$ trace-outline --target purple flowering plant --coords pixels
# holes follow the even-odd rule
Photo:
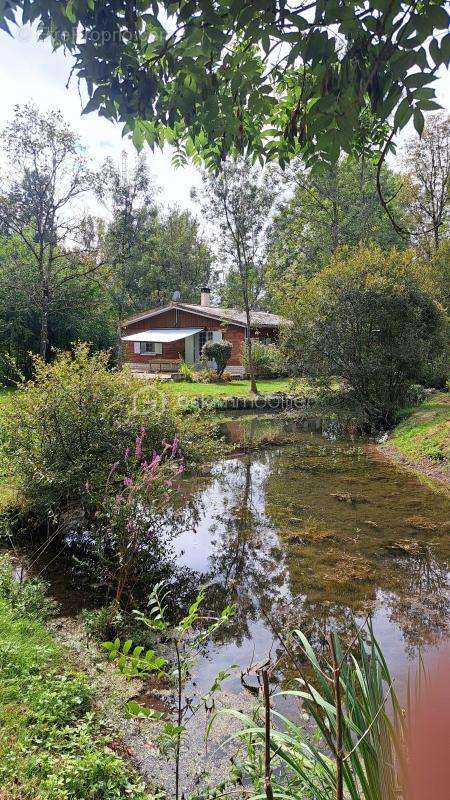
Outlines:
[[[185,470],[179,439],[175,436],[172,440],[162,439],[160,451],[146,452],[146,431],[142,426],[136,435],[133,447],[126,447],[120,459],[112,464],[103,491],[95,496],[87,483],[84,507],[95,531],[96,554],[102,566],[103,581],[114,595],[116,603],[120,603],[125,596],[129,596],[139,576],[139,569],[142,557],[151,551],[157,560],[164,548],[161,532],[174,505],[175,497],[179,490],[179,482]]]

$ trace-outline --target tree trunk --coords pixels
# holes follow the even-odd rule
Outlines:
[[[252,348],[251,334],[250,317],[250,312],[248,307],[248,303],[246,303],[247,332],[247,345],[248,365],[250,377],[251,387],[251,392],[258,395],[258,391],[255,378],[255,374],[253,361]]]
[[[120,370],[123,365],[123,349],[121,337],[122,330],[121,327],[121,321],[119,320],[117,327],[117,365]]]
[[[41,358],[45,361],[47,360],[48,350],[48,325],[49,303],[48,296],[45,292],[44,294],[41,312],[41,319],[40,342],[40,352]]]

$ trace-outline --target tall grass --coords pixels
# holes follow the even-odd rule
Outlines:
[[[295,655],[300,672],[295,689],[276,693],[271,697],[297,698],[315,726],[315,731],[306,734],[304,727],[271,708],[272,702],[267,703],[267,680],[261,681],[264,704],[264,724],[237,712],[229,712],[239,717],[244,726],[238,735],[247,742],[249,754],[243,769],[251,779],[256,791],[253,800],[303,800],[308,797],[317,800],[393,800],[402,796],[401,780],[404,764],[403,746],[406,722],[385,659],[370,627],[367,636],[358,631],[348,649],[336,634],[329,638],[329,658],[320,663],[308,641],[301,631],[294,631],[293,638],[302,651],[302,664]],[[266,677],[271,667],[265,667]]]

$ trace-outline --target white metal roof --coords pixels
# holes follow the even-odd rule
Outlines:
[[[122,337],[122,341],[143,342],[150,342],[167,343],[183,339],[200,332],[202,328],[162,328],[143,331],[135,334]]]

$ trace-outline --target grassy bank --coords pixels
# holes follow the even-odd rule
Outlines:
[[[185,396],[190,398],[203,397],[247,397],[251,395],[250,382],[246,380],[234,380],[229,383],[221,383],[217,384],[213,383],[191,383],[184,381],[177,382],[173,381],[165,381],[158,382],[158,388],[170,396],[175,397]],[[307,383],[301,382],[297,382],[293,388],[291,379],[270,379],[257,381],[258,391],[262,394],[272,394],[278,392],[288,393],[293,391],[296,393],[302,393],[308,389]]]
[[[0,796],[6,800],[101,800],[149,800],[140,782],[132,776],[125,762],[111,750],[100,734],[93,703],[93,688],[85,676],[70,667],[70,654],[56,643],[40,619],[45,613],[46,600],[41,588],[33,582],[26,583],[21,590],[13,580],[7,562],[3,559],[0,564]]]
[[[415,409],[396,427],[387,443],[380,448],[383,453],[394,460],[424,476],[450,486],[450,393],[440,393],[434,395]]]

